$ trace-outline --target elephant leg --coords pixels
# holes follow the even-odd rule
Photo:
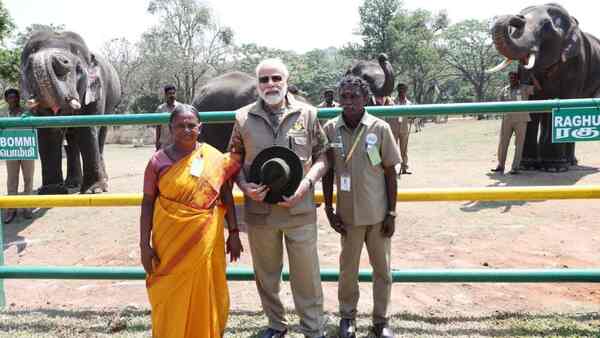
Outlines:
[[[525,140],[523,147],[523,153],[521,163],[521,167],[528,169],[538,169],[539,165],[539,151],[538,136],[540,121],[540,113],[530,113],[531,121],[527,123],[527,126]]]
[[[62,161],[62,151],[63,131],[56,128],[38,128],[39,149],[42,171],[42,187],[38,190],[38,194],[42,195],[47,194],[67,194],[68,192],[63,184]]]
[[[571,143],[566,143],[566,154],[567,160],[570,165],[577,165],[578,163],[578,161],[575,155],[575,142],[569,142]]]
[[[76,129],[78,136],[83,165],[83,181],[80,189],[81,193],[94,193],[101,192],[102,174],[100,159],[98,140],[98,131],[96,127],[81,127]]]
[[[552,143],[552,137],[551,114],[544,114],[541,119],[540,148],[541,165],[544,169],[557,171],[568,170],[569,164],[567,160],[567,144],[563,143]]]
[[[67,177],[65,181],[66,187],[71,188],[76,188],[81,186],[82,180],[82,173],[80,155],[79,142],[77,132],[71,128],[66,131],[65,135],[67,140],[67,144],[65,147],[67,158]]]
[[[104,158],[103,156],[104,146],[107,134],[107,127],[102,125],[99,129],[98,138],[99,154],[100,166],[102,178],[102,184],[101,188],[103,192],[108,192],[108,177],[105,164]]]

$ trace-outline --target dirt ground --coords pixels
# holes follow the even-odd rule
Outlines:
[[[392,243],[392,268],[598,268],[600,264],[600,235],[598,221],[600,205],[596,200],[568,200],[529,202],[463,202],[399,203],[398,208],[397,230]],[[489,169],[494,167],[500,120],[478,121],[470,119],[450,119],[447,124],[428,124],[422,132],[411,134],[409,145],[410,164],[414,174],[401,176],[399,188],[412,188],[562,185],[583,185],[600,184],[600,155],[594,142],[577,144],[577,153],[581,165],[566,173],[527,172],[517,176],[489,175]],[[57,208],[37,210],[33,220],[14,222],[4,228],[4,252],[6,265],[139,266],[138,237],[139,207],[113,207],[109,208]],[[476,284],[394,284],[391,313],[411,313],[455,315],[482,315],[500,312],[563,312],[575,313],[600,311],[600,286],[593,284],[518,284],[498,283]],[[116,308],[128,306],[149,308],[143,281],[6,280],[7,303],[14,308]],[[153,150],[152,146],[108,145],[105,151],[112,193],[139,193],[142,189],[143,169]],[[318,211],[320,228],[319,250],[322,268],[338,268],[339,236],[328,227],[322,208]],[[230,287],[233,311],[260,311],[259,299],[253,282],[231,282]],[[338,307],[336,283],[324,283],[325,309],[334,313]],[[371,284],[362,283],[359,309],[366,314],[372,309]],[[232,266],[252,266],[245,234],[241,234],[247,249],[241,261]],[[282,295],[287,306],[293,306],[289,284],[283,282]],[[0,182],[6,182],[6,168],[0,166]],[[41,185],[39,161],[34,186]],[[363,251],[362,268],[369,268],[367,254]],[[5,194],[7,189],[2,185],[0,193]]]

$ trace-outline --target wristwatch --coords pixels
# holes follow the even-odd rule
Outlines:
[[[391,210],[389,210],[386,215],[388,215],[395,218],[397,215],[397,213],[395,211]]]

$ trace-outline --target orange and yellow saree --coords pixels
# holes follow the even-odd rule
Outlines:
[[[205,338],[222,337],[227,320],[229,308],[229,296],[225,272],[226,266],[224,235],[224,221],[225,207],[219,204],[219,192],[224,182],[235,174],[239,168],[239,163],[207,144],[201,144],[190,154],[168,168],[158,181],[159,194],[154,205],[152,236],[152,243],[160,261],[146,281],[148,295],[152,308],[152,327],[153,337]],[[193,171],[192,166],[196,166],[196,174],[192,176]],[[198,161],[202,169],[198,171]]]

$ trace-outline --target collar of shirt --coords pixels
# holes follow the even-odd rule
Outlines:
[[[375,117],[371,115],[367,112],[365,110],[365,112],[359,123],[365,125],[365,127],[370,127],[374,122],[375,124]],[[349,130],[351,129],[346,125],[344,120],[341,114],[336,118],[335,128],[338,129],[344,127]]]

